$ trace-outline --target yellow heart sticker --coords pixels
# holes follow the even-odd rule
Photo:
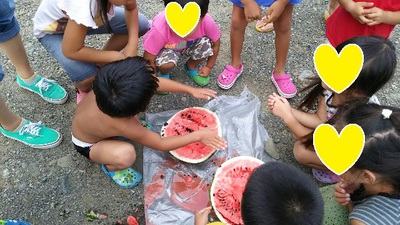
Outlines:
[[[350,124],[344,127],[340,134],[340,136],[334,127],[328,124],[321,124],[315,129],[313,136],[313,142],[316,153],[319,158],[326,167],[337,175],[341,175],[353,166],[360,156],[363,150],[365,141],[365,136],[363,131],[361,127],[356,124]]]
[[[341,51],[339,55],[338,54],[334,47],[328,44],[319,45],[314,53],[314,64],[317,72],[323,82],[331,89],[335,92],[339,94],[347,89],[357,78],[361,70],[363,65],[364,57],[362,50],[358,45],[354,44],[349,44],[344,47]]]
[[[196,27],[199,22],[200,18],[201,11],[199,5],[194,2],[190,2],[185,5],[183,9],[177,2],[171,2],[167,4],[165,11],[165,16],[168,24],[171,29],[180,37],[184,38],[192,32]]]

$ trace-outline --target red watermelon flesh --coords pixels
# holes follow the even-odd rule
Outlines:
[[[211,203],[217,216],[223,223],[233,225],[243,225],[241,214],[241,201],[244,190],[248,180],[252,172],[263,163],[261,160],[248,156],[238,156],[223,163],[220,168],[217,169],[215,176],[210,189],[210,195]]]
[[[219,120],[215,113],[212,112],[207,109],[198,107],[193,107],[182,110],[177,113],[169,120],[164,125],[161,130],[161,136],[165,137],[183,135],[185,135],[204,128],[209,127],[211,128],[216,127],[218,128],[214,131],[222,137],[222,133]],[[205,145],[200,142],[195,142],[169,152],[180,160],[185,162],[192,163],[198,163],[202,162],[206,160],[217,150]]]

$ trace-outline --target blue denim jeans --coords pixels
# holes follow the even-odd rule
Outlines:
[[[14,15],[15,5],[14,0],[0,0],[0,43],[7,41],[14,37],[19,33],[20,29],[20,27]],[[4,77],[4,75],[1,64],[0,66],[0,80],[1,82]]]
[[[40,42],[48,52],[52,54],[55,59],[59,62],[67,73],[71,80],[71,81],[75,83],[83,81],[96,74],[96,64],[92,63],[82,62],[69,59],[64,56],[62,52],[62,44],[63,34],[48,34],[39,39]],[[111,26],[113,34],[128,34],[125,18],[124,8],[119,7],[115,7],[115,16],[109,21]],[[139,13],[139,36],[144,35],[150,28],[150,24],[146,17],[143,14]],[[88,30],[87,35],[97,34],[105,34],[109,33],[107,25],[103,25],[96,29],[92,29]]]

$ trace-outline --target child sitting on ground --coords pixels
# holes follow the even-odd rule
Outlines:
[[[281,118],[286,125],[291,131],[297,140],[305,136],[314,130],[319,125],[325,122],[335,114],[338,107],[351,100],[359,98],[369,98],[369,102],[374,103],[379,103],[374,94],[386,84],[394,74],[397,61],[396,62],[395,48],[389,40],[379,37],[357,37],[348,40],[336,47],[338,54],[347,44],[356,44],[362,49],[364,56],[364,62],[363,67],[358,77],[352,85],[346,90],[339,94],[335,93],[329,88],[318,78],[315,83],[311,84],[308,88],[314,87],[303,100],[298,108],[301,109],[305,107],[309,109],[313,108],[315,102],[318,100],[318,108],[315,114],[293,109],[286,99],[274,94],[269,96],[268,101],[268,105],[273,114]],[[313,168],[313,173],[318,180],[325,183],[334,183],[338,181],[338,177],[327,169],[319,159],[312,146],[306,148],[300,141],[296,141],[294,148],[294,155],[297,161]]]
[[[336,123],[335,128],[339,131],[348,124],[357,124],[363,129],[365,136],[365,144],[361,155],[355,163],[350,169],[340,176],[343,180],[335,185],[334,197],[343,206],[348,205],[350,214],[349,218],[352,225],[377,224],[393,225],[400,224],[400,152],[400,109],[386,106],[381,106],[374,104],[363,104],[357,105],[347,110],[341,115]]]
[[[390,35],[396,24],[400,24],[400,0],[338,0],[340,5],[327,20],[326,25],[326,36],[331,44],[335,47],[347,39],[358,36],[371,36],[373,35],[380,36],[387,39]]]
[[[132,57],[124,60],[111,63],[106,65],[99,70],[93,84],[93,91],[88,94],[77,107],[72,124],[72,141],[76,150],[81,154],[94,162],[102,164],[103,171],[119,185],[127,188],[136,186],[141,181],[141,175],[131,167],[136,158],[135,148],[129,143],[115,138],[121,136],[157,150],[168,151],[199,141],[215,149],[222,149],[226,147],[225,141],[214,132],[212,127],[196,131],[187,135],[162,138],[156,133],[147,129],[142,126],[137,114],[145,111],[151,99],[157,90],[162,91],[190,93],[194,98],[209,99],[216,96],[214,91],[201,88],[195,88],[162,78],[156,78],[153,69],[143,57]]]
[[[243,221],[245,225],[273,225],[282,224],[311,225],[318,225],[322,224],[324,208],[322,197],[317,186],[308,175],[304,173],[292,165],[282,162],[272,161],[262,165],[252,173],[246,185],[243,195],[241,205],[241,212]],[[195,219],[195,225],[203,225],[207,224],[208,220],[207,216],[211,209],[207,208],[197,213]]]
[[[208,13],[209,0],[164,0],[165,6],[173,2],[178,3],[183,9],[188,2],[196,2],[200,7],[201,11],[200,20],[196,27],[185,37],[178,36],[170,27],[167,22],[164,11],[159,13],[153,20],[151,29],[147,33],[144,38],[144,57],[150,60],[151,65],[157,67],[157,76],[170,79],[170,73],[177,63],[181,55],[190,57],[184,66],[184,70],[189,77],[199,86],[206,86],[209,82],[209,75],[215,64],[219,52],[220,40],[220,36],[221,32],[211,16]],[[207,63],[201,67],[198,65],[207,58]]]

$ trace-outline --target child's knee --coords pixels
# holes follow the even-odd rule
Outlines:
[[[117,160],[117,164],[122,168],[126,168],[130,167],[134,163],[136,159],[136,155],[135,148],[131,145],[127,143],[127,145],[120,148]]]

